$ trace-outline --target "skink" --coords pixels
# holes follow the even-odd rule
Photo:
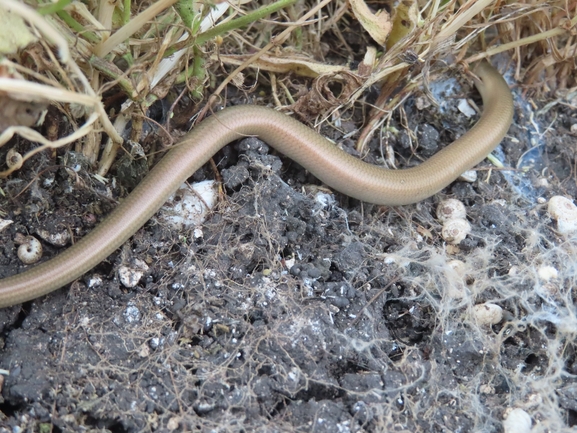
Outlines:
[[[179,142],[151,171],[130,195],[95,229],[71,247],[55,257],[22,273],[0,280],[0,307],[10,306],[42,296],[75,280],[95,266],[118,248],[148,220],[177,188],[226,144],[246,136],[257,136],[307,169],[324,183],[349,196],[371,203],[396,206],[418,202],[436,193],[481,161],[496,147],[509,129],[513,114],[513,103],[510,89],[500,74],[488,62],[482,62],[476,69],[475,84],[483,99],[484,110],[478,123],[463,136],[418,166],[402,170],[389,170],[363,162],[349,155],[311,129],[295,120],[272,109],[254,106],[238,106],[225,109],[202,122]]]

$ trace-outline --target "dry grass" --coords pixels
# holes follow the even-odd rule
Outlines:
[[[223,91],[230,82],[244,92],[256,83],[246,75],[256,72],[271,85],[269,93],[276,106],[290,108],[298,97],[294,94],[301,77],[331,78],[347,85],[347,92],[334,96],[330,104],[318,108],[317,115],[323,118],[359,101],[371,85],[381,82],[381,94],[359,139],[359,149],[366,142],[384,115],[391,112],[414,89],[411,79],[422,81],[420,64],[426,74],[432,61],[438,59],[468,63],[506,50],[516,68],[516,80],[531,93],[562,92],[575,87],[574,72],[576,5],[570,2],[526,3],[515,2],[492,4],[489,0],[442,4],[437,1],[408,6],[401,3],[387,21],[391,28],[385,53],[357,24],[345,2],[326,0],[306,8],[292,0],[285,0],[261,6],[251,3],[230,6],[224,2],[212,7],[196,4],[194,12],[171,6],[175,1],[141,2],[125,10],[130,1],[115,8],[110,2],[94,2],[91,8],[76,2],[27,8],[15,0],[7,0],[4,4],[34,27],[38,41],[3,60],[5,80],[0,81],[0,91],[16,95],[18,99],[34,96],[54,104],[76,132],[61,131],[58,141],[43,137],[16,124],[0,137],[1,146],[15,133],[44,145],[22,157],[24,161],[45,148],[62,146],[83,139],[76,147],[91,161],[98,162],[100,176],[106,175],[118,152],[128,120],[133,120],[130,139],[140,142],[144,137],[142,126],[152,103],[167,96],[175,100],[171,111],[184,96],[200,103],[210,95],[209,101],[223,103]],[[342,36],[352,28],[357,35],[364,59],[357,69],[344,66],[348,60],[359,55]],[[335,34],[336,45],[322,40],[327,31]],[[168,120],[163,133],[165,141],[171,142]],[[43,86],[27,87],[26,81],[39,81]],[[108,136],[105,150],[101,152],[100,145],[104,135]],[[6,176],[18,168],[18,164],[0,174]],[[398,82],[404,83],[404,89],[398,90]],[[353,88],[349,77],[356,77]]]

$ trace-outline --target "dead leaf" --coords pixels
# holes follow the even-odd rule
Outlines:
[[[420,225],[418,225],[416,231],[422,236],[430,240],[432,240],[433,239],[433,235],[431,231],[430,230],[425,228]]]
[[[372,46],[368,46],[366,50],[365,55],[362,62],[358,65],[358,75],[364,77],[370,76],[374,69],[376,62],[377,55],[377,51],[376,47]]]
[[[3,7],[0,7],[0,25],[2,29],[0,33],[0,53],[5,54],[12,54],[25,47],[36,40],[36,37],[32,34],[22,18]]]
[[[418,25],[419,17],[418,7],[416,2],[409,2],[405,1],[400,3],[394,10],[393,15],[393,24],[391,32],[386,44],[388,50],[389,49],[406,36]]]
[[[365,0],[350,0],[350,4],[354,15],[362,26],[379,45],[384,45],[391,31],[392,26],[390,16],[384,9],[382,9],[373,14],[364,1]]]

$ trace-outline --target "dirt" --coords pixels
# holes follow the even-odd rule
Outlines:
[[[575,240],[561,237],[546,212],[546,200],[557,193],[575,197],[575,136],[567,131],[577,120],[575,112],[560,104],[537,120],[540,125],[555,124],[539,137],[546,172],[491,170],[483,163],[476,183],[456,182],[437,195],[416,205],[394,208],[370,205],[336,194],[333,198],[309,173],[253,138],[232,146],[216,158],[227,194],[202,226],[202,236],[171,232],[154,218],[124,246],[74,284],[31,302],[0,310],[0,368],[6,369],[1,398],[0,431],[97,431],[126,432],[169,431],[462,432],[475,431],[500,432],[507,408],[519,407],[530,413],[537,431],[570,431],[577,423],[577,360],[575,352]],[[114,197],[124,194],[121,184],[111,191],[94,181],[87,172],[41,153],[3,185],[2,211],[14,222],[0,233],[0,279],[25,270],[15,255],[14,235],[44,228],[53,233],[70,232],[75,239],[87,233],[114,207]],[[425,158],[471,126],[463,115],[442,116],[415,108],[415,98],[406,102],[410,131],[418,130]],[[435,210],[437,203],[448,196],[465,203],[473,231],[455,250],[444,243]],[[508,167],[514,166],[524,151],[535,146],[533,124],[517,102],[516,119],[498,154]],[[131,263],[138,257],[150,266],[136,288],[126,289],[117,278],[118,266]],[[491,301],[506,310],[506,318],[494,326],[477,324],[472,306]],[[417,163],[402,133],[392,138],[401,167]],[[537,277],[538,266],[555,266],[559,276],[546,284]],[[465,262],[464,276],[457,275],[448,263],[455,258]],[[194,181],[215,177],[208,166],[194,176]],[[46,261],[62,249],[44,242]],[[367,160],[373,163],[381,152],[375,139]],[[449,295],[454,288],[465,294],[461,298]],[[342,143],[352,153],[351,140]]]

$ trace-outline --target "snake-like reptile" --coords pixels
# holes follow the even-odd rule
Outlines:
[[[200,123],[175,146],[151,171],[130,195],[102,222],[90,233],[59,255],[22,273],[0,280],[0,307],[10,306],[42,296],[77,279],[111,254],[152,217],[174,191],[220,149],[232,141],[248,136],[257,136],[307,169],[319,179],[336,190],[360,200],[377,204],[397,206],[418,202],[438,192],[481,161],[498,145],[509,129],[513,114],[513,103],[511,91],[501,75],[488,62],[481,62],[476,69],[475,85],[482,97],[484,109],[480,119],[470,131],[420,165],[402,170],[391,170],[368,164],[346,153],[310,128],[287,116],[272,109],[255,106],[238,106],[225,109]]]

